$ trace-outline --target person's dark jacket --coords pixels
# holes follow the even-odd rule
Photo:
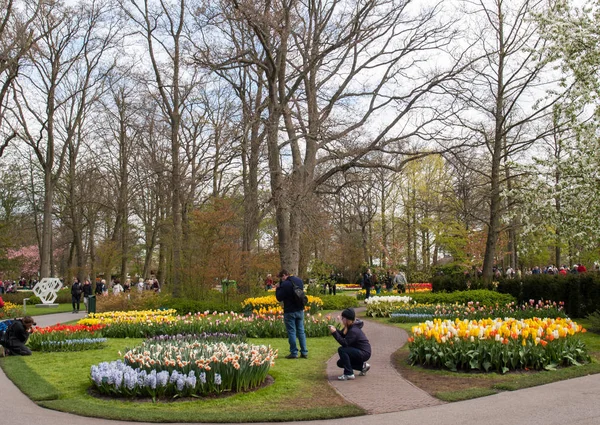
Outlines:
[[[292,281],[298,286],[303,289],[303,281],[299,278],[295,276],[289,276],[286,280],[281,282],[279,286],[276,290],[276,299],[283,302],[284,306],[283,307],[284,313],[291,313],[305,310],[304,307],[300,301],[296,297],[293,288]]]
[[[369,274],[365,272],[363,275],[363,279],[362,284],[363,284],[363,288],[371,288],[373,285],[372,279],[372,275]]]
[[[352,347],[360,350],[370,358],[371,352],[371,346],[366,336],[362,330],[364,323],[363,321],[357,319],[352,325],[348,327],[347,333],[345,335],[339,330],[333,333],[332,334],[339,344],[344,347]]]
[[[7,339],[9,347],[15,345],[25,344],[29,337],[29,333],[26,329],[22,321],[18,319],[11,324],[7,330]]]
[[[83,290],[82,291],[82,287],[81,283],[77,282],[74,282],[71,288],[71,295],[77,299],[79,299]]]
[[[95,291],[96,294],[102,294],[104,290],[104,286],[106,286],[101,282],[96,282],[96,286]]]
[[[82,289],[84,297],[86,297],[86,298],[92,295],[93,291],[92,292],[92,287],[91,283],[89,284],[83,284]]]

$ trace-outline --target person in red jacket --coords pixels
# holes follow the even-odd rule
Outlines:
[[[578,273],[583,273],[587,272],[587,271],[586,267],[582,264],[580,264],[577,269]]]

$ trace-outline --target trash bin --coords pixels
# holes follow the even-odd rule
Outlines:
[[[96,299],[95,295],[92,295],[88,296],[88,301],[87,306],[88,310],[88,314],[91,313],[96,313]]]
[[[224,293],[226,293],[230,288],[234,288],[237,286],[237,282],[234,280],[230,280],[224,279],[221,281],[222,291]]]

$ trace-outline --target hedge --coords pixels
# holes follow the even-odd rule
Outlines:
[[[423,304],[456,304],[466,304],[469,302],[478,302],[483,305],[492,306],[497,304],[502,306],[517,300],[512,294],[505,294],[489,290],[477,290],[457,291],[449,293],[440,292],[434,293],[426,293],[404,294],[409,296],[418,303]]]
[[[531,300],[547,300],[564,302],[564,308],[567,315],[573,318],[579,318],[587,316],[599,308],[600,304],[600,274],[592,272],[580,274],[554,275],[528,275],[513,279],[501,278],[497,280],[497,292],[512,295],[519,303]],[[467,277],[463,275],[455,275],[451,276],[438,276],[433,279],[432,286],[434,292],[446,292],[487,287],[481,279]]]
[[[321,295],[320,297],[323,302],[322,310],[343,310],[347,308],[355,308],[359,307],[359,303],[356,297],[343,295]]]

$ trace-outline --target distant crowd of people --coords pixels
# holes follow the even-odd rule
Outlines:
[[[575,264],[570,267],[568,265],[556,266],[551,264],[544,267],[536,266],[529,268],[525,268],[523,272],[520,268],[515,269],[510,266],[504,270],[502,267],[498,266],[493,267],[492,271],[495,278],[499,278],[503,277],[510,278],[520,278],[524,275],[539,275],[543,274],[552,275],[561,275],[585,273],[589,271],[584,264]],[[474,267],[471,272],[468,271],[464,273],[469,277],[476,276],[480,279],[483,275],[483,270],[479,267]],[[600,269],[599,265],[594,265],[594,271],[598,272]]]
[[[363,274],[361,282],[361,286],[366,292],[365,298],[370,298],[373,288],[378,295],[384,287],[387,292],[397,289],[400,294],[406,291],[407,279],[405,273],[399,270],[392,272],[390,269],[383,278],[378,278],[377,275],[372,274],[371,269],[367,269]]]
[[[26,280],[25,278],[21,278],[17,281],[13,280],[3,280],[5,281],[0,280],[0,294],[7,293],[16,293],[18,289],[32,289],[38,283],[37,279],[32,279]]]

